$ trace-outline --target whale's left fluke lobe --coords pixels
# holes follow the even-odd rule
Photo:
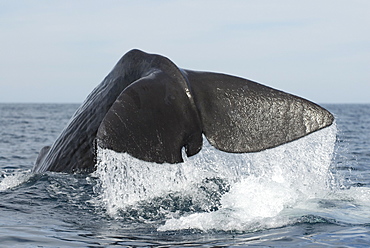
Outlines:
[[[255,152],[270,148],[295,140],[332,124],[334,118],[327,110],[305,99],[244,79],[219,73],[197,72],[179,69],[172,61],[162,56],[150,54],[137,50],[131,50],[121,58],[110,74],[94,90],[76,112],[69,123],[51,147],[42,151],[34,167],[33,172],[55,171],[68,172],[90,172],[95,170],[95,154],[94,145],[124,153],[145,161],[160,163],[178,163],[183,161],[181,149],[185,149],[187,156],[195,155],[202,147],[202,133],[214,147],[227,152]]]

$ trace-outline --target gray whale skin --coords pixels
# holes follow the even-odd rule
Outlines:
[[[334,119],[332,114],[316,104],[304,99],[260,84],[243,78],[217,73],[186,70],[178,68],[172,61],[165,57],[136,50],[131,50],[124,55],[103,81],[92,91],[53,144],[42,149],[36,161],[33,172],[40,173],[47,171],[65,172],[69,173],[78,172],[88,173],[95,170],[96,150],[97,146],[128,154],[141,160],[158,163],[156,166],[161,163],[179,163],[183,161],[182,150],[184,148],[187,156],[193,156],[201,150],[203,134],[211,145],[222,151],[234,153],[256,152],[275,147],[297,139],[331,125]]]

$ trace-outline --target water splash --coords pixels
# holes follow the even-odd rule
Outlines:
[[[0,192],[3,191],[16,187],[26,182],[31,178],[33,174],[29,171],[31,170],[23,171],[25,170],[20,170],[10,173],[9,173],[5,171],[1,172],[0,179],[1,177],[0,186]]]
[[[153,203],[164,204],[157,199],[167,199],[172,195],[179,195],[184,198],[190,197],[191,210],[176,214],[180,209],[172,209],[162,214],[167,221],[157,229],[163,231],[169,230],[194,228],[204,230],[214,229],[231,230],[247,230],[274,227],[284,225],[292,221],[290,216],[295,213],[289,211],[296,208],[300,203],[316,199],[325,198],[337,184],[330,170],[336,137],[336,126],[333,125],[303,138],[276,148],[257,153],[243,154],[232,154],[219,151],[208,144],[206,138],[201,153],[189,158],[184,155],[185,163],[177,164],[156,164],[140,161],[126,154],[119,154],[109,150],[98,149],[96,177],[100,180],[95,190],[99,195],[100,200],[110,216],[117,216],[121,210],[145,205],[153,207]]]

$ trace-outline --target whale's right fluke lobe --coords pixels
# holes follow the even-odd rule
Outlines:
[[[220,150],[237,153],[248,152],[255,152],[275,147],[288,142],[298,139],[315,131],[319,130],[332,124],[334,119],[331,113],[316,104],[302,98],[244,79],[232,76],[217,73],[186,71],[203,126],[203,132],[211,144]]]

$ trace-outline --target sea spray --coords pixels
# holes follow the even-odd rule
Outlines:
[[[23,170],[18,170],[11,173],[9,173],[5,171],[1,172],[0,179],[0,192],[3,191],[10,189],[11,189],[20,185],[23,183],[27,182],[33,175],[30,171],[30,170],[25,171]]]
[[[95,192],[98,192],[100,200],[104,205],[110,215],[115,216],[118,211],[135,205],[143,201],[153,201],[154,198],[162,197],[166,197],[170,194],[179,193],[183,196],[191,196],[193,204],[196,200],[201,205],[206,205],[200,208],[208,209],[213,208],[206,206],[209,199],[204,195],[209,195],[212,190],[214,195],[225,189],[229,182],[221,179],[226,179],[232,181],[239,177],[232,168],[229,168],[220,163],[218,167],[213,162],[205,163],[200,163],[198,158],[194,160],[188,160],[184,163],[178,164],[157,164],[138,160],[125,153],[121,154],[105,149],[98,149],[97,169],[94,173],[94,176],[99,178],[99,182],[95,188]],[[214,191],[210,188],[216,188]]]
[[[330,169],[337,129],[333,126],[288,144],[259,153],[245,155],[245,161],[257,168],[249,176],[241,178],[239,182],[232,185],[230,191],[225,193],[220,201],[222,207],[218,211],[207,213],[197,213],[175,219],[167,220],[165,224],[159,227],[159,231],[194,228],[204,230],[216,229],[227,230],[253,230],[265,228],[273,228],[289,224],[294,216],[294,208],[300,203],[315,199],[325,198],[333,184]]]
[[[159,227],[159,231],[193,228],[204,230],[214,229],[229,230],[249,230],[255,228],[275,227],[283,225],[290,221],[285,212],[305,201],[325,196],[334,183],[329,169],[331,164],[336,136],[336,127],[334,125],[290,143],[258,153],[242,154],[234,154],[222,152],[209,145],[205,138],[204,146],[200,153],[190,158],[184,157],[184,163],[178,164],[159,164],[144,162],[134,158],[127,154],[121,154],[105,149],[97,149],[97,169],[94,175],[99,178],[99,182],[95,189],[99,196],[99,201],[112,217],[118,216],[119,211],[135,206],[151,206],[154,202],[163,203],[157,199],[168,199],[172,195],[182,196],[182,200],[189,198],[189,203],[195,205],[188,211],[184,211],[179,215],[172,214],[181,209],[173,209],[165,214],[165,224]],[[170,198],[175,201],[180,198]]]

